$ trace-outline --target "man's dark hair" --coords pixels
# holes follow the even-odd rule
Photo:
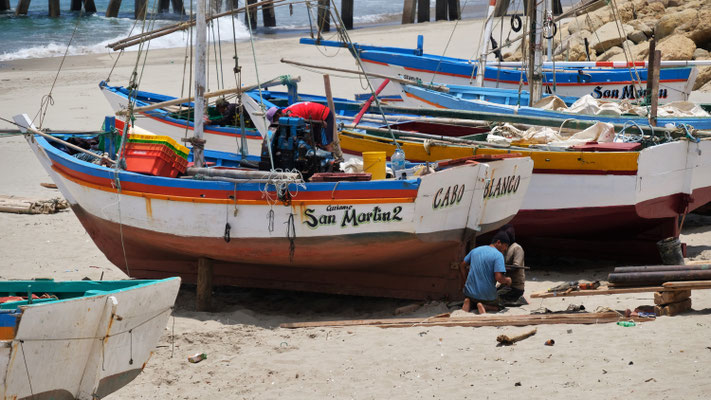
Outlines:
[[[508,235],[504,232],[500,231],[494,235],[492,239],[491,244],[495,244],[497,241],[506,244],[510,244],[510,240]]]

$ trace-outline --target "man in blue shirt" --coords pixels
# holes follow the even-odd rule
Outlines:
[[[460,266],[460,273],[464,286],[463,291],[465,299],[461,310],[469,312],[474,303],[481,315],[487,311],[499,311],[497,297],[496,282],[506,285],[511,285],[511,278],[504,276],[505,270],[504,256],[510,243],[509,236],[504,232],[498,232],[494,236],[490,245],[478,247],[469,252]]]

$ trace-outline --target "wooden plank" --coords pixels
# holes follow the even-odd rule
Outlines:
[[[654,292],[654,303],[658,305],[664,305],[679,302],[690,298],[691,294],[691,290],[683,290],[679,291]]]
[[[211,260],[206,258],[199,258],[198,263],[196,304],[196,309],[199,311],[210,311],[212,304],[212,294],[213,268]]]
[[[116,18],[118,14],[121,4],[121,0],[110,0],[106,10],[105,16],[111,18]]]
[[[262,6],[262,10],[263,22],[265,27],[276,27],[276,21],[273,2],[270,2]]]
[[[518,315],[498,315],[494,314],[476,315],[469,317],[458,318],[436,317],[415,319],[411,318],[329,321],[284,323],[279,326],[288,329],[303,328],[332,327],[373,326],[384,328],[423,326],[466,326],[470,327],[491,326],[519,326],[549,324],[592,324],[617,322],[621,316],[613,311],[603,313],[548,314]],[[646,318],[632,317],[634,321],[640,322],[653,321],[653,319]]]
[[[420,23],[425,22],[429,22],[430,18],[430,4],[429,0],[417,0],[418,3],[417,8],[417,22]]]
[[[447,18],[447,1],[449,0],[436,0],[435,11],[435,20],[437,21],[442,20],[446,20]]]
[[[608,286],[601,286],[597,289],[593,290],[585,290],[573,291],[568,293],[546,292],[535,292],[530,295],[531,298],[541,298],[564,297],[589,296],[635,293],[654,292],[664,291],[669,289],[659,286],[641,287],[619,288],[611,288]]]
[[[50,199],[32,199],[12,196],[0,195],[0,212],[24,214],[50,214],[58,212],[64,209],[68,208],[68,203],[64,200],[60,198]]]
[[[680,302],[673,303],[663,306],[655,305],[655,313],[659,316],[674,316],[684,312],[690,310],[692,303],[690,298],[689,298]]]
[[[711,289],[711,280],[703,280],[699,281],[687,281],[667,282],[663,283],[664,290],[674,289],[678,290],[693,289]]]
[[[353,18],[354,4],[354,0],[341,0],[341,20],[343,21],[344,27],[348,30],[353,29]]]
[[[417,5],[416,0],[404,0],[402,18],[402,24],[410,24],[415,22],[415,14]]]

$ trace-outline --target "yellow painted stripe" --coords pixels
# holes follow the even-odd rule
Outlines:
[[[452,159],[474,155],[518,153],[531,157],[534,162],[534,169],[545,170],[622,171],[636,171],[639,152],[598,152],[564,151],[514,150],[462,146],[445,144],[430,146],[429,153],[425,150],[424,144],[414,141],[398,140],[407,157],[407,158],[432,162],[447,159]],[[390,157],[396,149],[391,140],[349,131],[344,131],[339,136],[341,147],[348,152],[361,153],[365,151],[384,151]]]
[[[15,329],[12,327],[0,327],[0,340],[12,340],[15,336]]]

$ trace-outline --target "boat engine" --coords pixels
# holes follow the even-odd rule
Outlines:
[[[268,136],[263,142],[259,170],[268,170],[272,168],[268,146],[270,145],[275,169],[288,170],[299,170],[306,180],[315,173],[324,172],[334,172],[338,170],[338,165],[335,161],[332,153],[317,148],[311,126],[301,118],[281,117],[276,130],[270,128]]]

